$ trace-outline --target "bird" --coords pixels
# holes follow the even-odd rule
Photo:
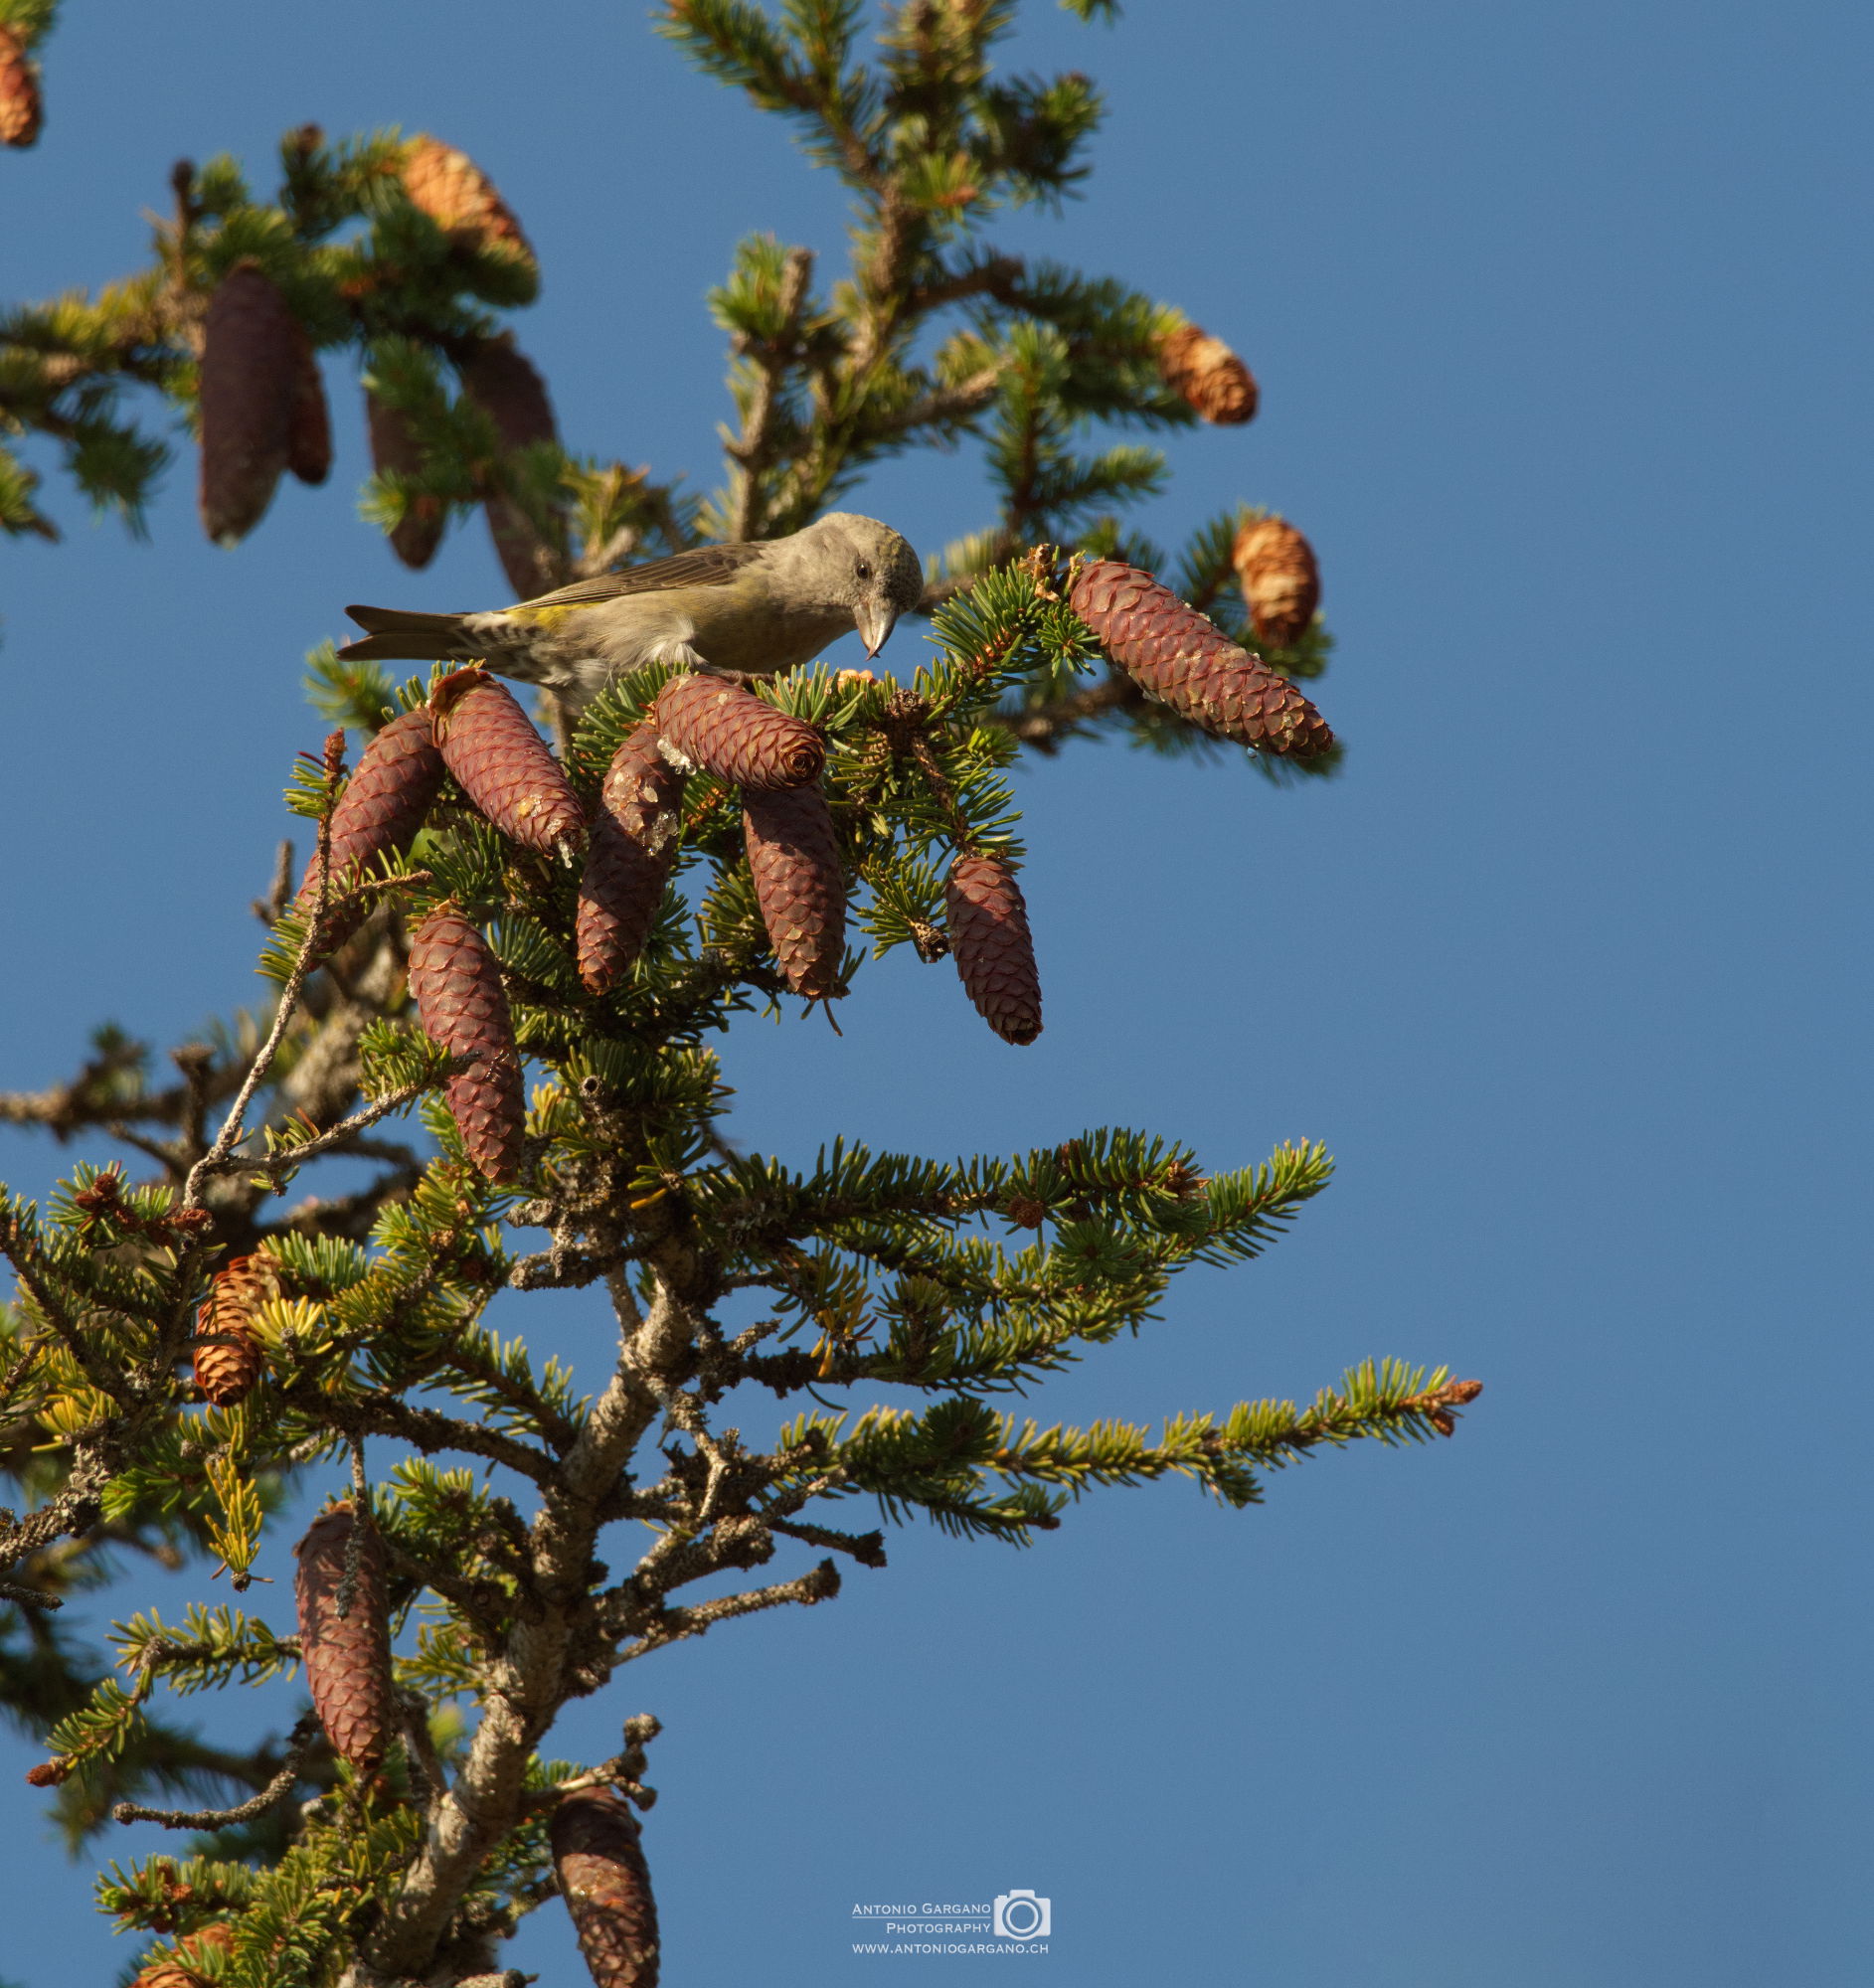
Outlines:
[[[923,592],[923,570],[915,550],[901,534],[872,518],[837,511],[792,534],[768,541],[717,543],[581,581],[504,609],[441,613],[351,605],[345,611],[369,632],[338,651],[343,660],[405,659],[482,662],[495,673],[555,690],[574,716],[617,676],[658,660],[684,670],[763,676],[784,672],[810,661],[837,637],[856,628],[872,660]]]

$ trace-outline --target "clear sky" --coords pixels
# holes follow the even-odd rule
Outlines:
[[[1866,84],[1874,28],[1864,7],[1637,1],[1268,7],[1139,0],[1114,31],[1082,29],[1035,1],[1021,60],[1091,70],[1111,104],[1086,201],[1014,239],[1169,296],[1248,355],[1265,388],[1255,425],[1176,438],[1172,490],[1143,521],[1165,542],[1237,497],[1280,507],[1318,546],[1338,655],[1319,700],[1352,748],[1339,781],[1278,794],[1251,775],[1083,746],[1021,780],[1049,1030],[1030,1051],[999,1045],[940,973],[895,958],[862,980],[844,1029],[752,1023],[727,1048],[740,1138],[800,1158],[837,1130],[917,1151],[1011,1150],[1111,1121],[1183,1135],[1214,1165],[1315,1135],[1339,1156],[1339,1180],[1261,1265],[1185,1280],[1164,1326],[1097,1358],[1037,1405],[1071,1420],[1309,1393],[1367,1354],[1446,1363],[1487,1385],[1453,1443],[1324,1457],[1275,1479],[1265,1508],[1223,1513],[1186,1487],[1109,1495],[1025,1555],[910,1531],[831,1607],[764,1618],[658,1657],[568,1717],[562,1750],[599,1758],[630,1712],[661,1716],[649,1828],[671,1984],[867,1980],[897,1965],[848,1953],[854,1902],[1036,1890],[1055,1902],[1052,1950],[1023,1968],[1060,1988],[1202,1979],[1279,1988],[1845,1988],[1874,1979],[1868,1686],[1869,1110]],[[722,356],[700,297],[750,228],[838,251],[838,189],[795,159],[778,124],[686,71],[633,5],[67,0],[39,150],[0,156],[0,298],[100,281],[138,264],[171,159],[228,148],[264,172],[285,126],[433,128],[491,170],[543,253],[545,298],[519,322],[575,444],[712,481]],[[357,598],[450,607],[507,597],[478,524],[413,577],[352,514],[364,449],[355,390],[334,375],[341,461],[323,493],[291,488],[235,555],[204,544],[180,464],[140,546],[54,488],[68,543],[0,548],[1,1087],[65,1074],[105,1014],[158,1044],[246,999],[288,759],[320,732],[299,697],[299,658]],[[6,1739],[4,1975],[35,1988],[110,1979],[122,1956],[17,1775],[37,1751]],[[928,546],[981,520],[968,454],[896,466],[858,499]],[[552,1298],[508,1316],[595,1370],[602,1335],[587,1300]],[[516,1948],[553,1988],[583,1978],[556,1906]],[[52,1155],[8,1134],[0,1174],[43,1186]],[[245,1701],[210,1710],[244,1733],[282,1709]],[[921,1979],[988,1965],[927,1958]]]

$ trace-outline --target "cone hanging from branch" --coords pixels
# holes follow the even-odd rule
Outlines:
[[[329,845],[335,890],[340,891],[386,856],[403,855],[422,826],[444,778],[444,762],[435,743],[428,707],[420,707],[387,723],[368,744],[334,810],[330,824]],[[317,902],[320,866],[316,850],[298,895],[297,904],[307,911]],[[349,907],[336,922],[329,943],[335,943],[358,923],[370,909],[369,903]]]
[[[427,134],[421,134],[410,142],[401,171],[405,189],[414,205],[433,221],[452,244],[474,251],[496,253],[520,261],[537,272],[537,258],[514,214],[485,173],[464,153]]]
[[[1333,745],[1333,734],[1312,705],[1293,684],[1224,635],[1214,624],[1147,574],[1119,562],[1103,560],[1086,565],[1073,583],[1069,604],[1102,642],[1107,654],[1150,695],[1207,732],[1277,754],[1310,757]]]
[[[333,452],[328,407],[315,350],[303,328],[295,326],[297,336],[292,405],[288,430],[288,466],[296,479],[314,486],[322,484],[330,473]]]
[[[494,338],[481,340],[457,367],[465,394],[493,419],[504,451],[511,452],[539,442],[557,440],[557,426],[544,381],[507,331]],[[519,597],[531,598],[559,580],[551,562],[557,547],[543,543],[541,534],[523,508],[500,490],[490,489],[484,500],[491,536],[504,572]]]
[[[620,744],[610,763],[592,822],[586,865],[580,887],[577,925],[578,960],[582,981],[596,994],[613,987],[641,951],[657,915],[680,837],[684,777],[659,753],[656,725],[647,720]]]
[[[43,118],[43,104],[37,69],[17,31],[0,22],[0,145],[18,148],[32,147],[41,132]]]
[[[201,452],[200,511],[207,534],[218,545],[233,546],[258,523],[288,462],[300,368],[302,333],[273,282],[254,262],[241,262],[219,284],[206,312],[200,374]]]
[[[641,1844],[639,1823],[628,1802],[610,1789],[576,1792],[562,1798],[551,1816],[549,1835],[560,1889],[577,1931],[581,1950],[596,1988],[657,1988],[660,1954],[655,1905]]]
[[[198,1309],[193,1355],[193,1377],[206,1399],[219,1408],[235,1406],[251,1393],[263,1371],[263,1356],[252,1322],[259,1306],[279,1293],[278,1276],[271,1262],[262,1253],[232,1258],[213,1278],[208,1297]]]
[[[835,831],[824,795],[817,785],[770,791],[744,791],[745,837],[760,911],[782,973],[791,991],[814,1000],[837,997],[844,950],[846,892]]]
[[[452,1056],[475,1058],[468,1068],[447,1077],[444,1094],[471,1162],[492,1182],[510,1181],[518,1169],[524,1136],[525,1104],[521,1064],[499,966],[481,931],[452,904],[444,903],[426,918],[410,940],[409,986],[425,1033]]]
[[[824,746],[819,734],[806,722],[782,712],[745,688],[721,678],[699,673],[672,679],[660,693],[653,712],[665,753],[685,767],[699,767],[748,791],[770,791],[803,786],[817,779],[824,764]]]
[[[424,455],[414,427],[407,414],[366,390],[367,430],[374,470],[380,474],[416,475],[423,467]],[[418,495],[402,520],[388,535],[395,556],[409,568],[421,570],[434,558],[446,525],[446,506],[433,495]]]
[[[1156,343],[1155,354],[1161,378],[1208,422],[1215,424],[1243,424],[1254,418],[1260,399],[1257,384],[1247,365],[1224,342],[1189,324],[1163,335]]]
[[[209,1976],[189,1964],[207,1952],[229,1953],[234,1945],[232,1931],[225,1923],[217,1922],[177,1941],[177,1960],[157,1960],[139,1971],[130,1988],[214,1988]]]
[[[1319,603],[1320,584],[1317,561],[1307,538],[1284,520],[1275,516],[1245,522],[1234,540],[1232,558],[1258,639],[1276,648],[1291,646],[1310,626]]]
[[[350,1503],[345,1501],[317,1518],[297,1547],[295,1593],[302,1659],[315,1711],[334,1750],[362,1776],[374,1773],[387,1756],[395,1727],[384,1548],[373,1523],[359,1521]]]
[[[443,676],[433,687],[429,703],[436,743],[449,772],[475,806],[503,835],[524,847],[547,853],[578,846],[585,837],[584,811],[556,758],[513,695],[485,671],[473,666]]]
[[[1041,989],[1024,900],[1012,870],[1000,857],[967,853],[954,860],[946,886],[946,911],[951,953],[968,998],[997,1034],[1018,1047],[1032,1042],[1042,1031]]]

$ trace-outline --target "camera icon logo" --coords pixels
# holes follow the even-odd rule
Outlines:
[[[996,1936],[1007,1939],[1026,1940],[1048,1936],[1051,1931],[1051,1899],[1039,1898],[1033,1890],[1015,1889],[1008,1894],[995,1896],[993,1910],[993,1931]]]

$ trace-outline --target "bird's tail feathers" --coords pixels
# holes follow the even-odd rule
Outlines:
[[[480,652],[472,647],[459,614],[402,610],[356,604],[347,606],[346,613],[368,631],[366,638],[349,644],[337,652],[345,660],[451,660]]]

